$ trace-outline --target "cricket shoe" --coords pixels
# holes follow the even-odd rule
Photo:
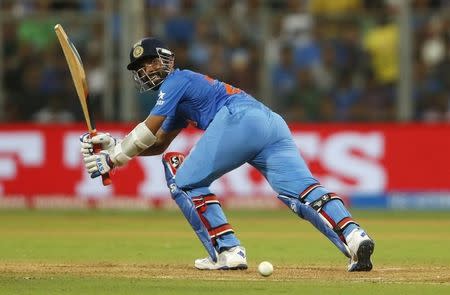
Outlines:
[[[218,255],[218,261],[214,262],[210,257],[195,260],[194,264],[197,269],[202,270],[242,270],[248,268],[246,257],[246,253],[245,248],[239,246],[234,247],[222,252]]]
[[[347,244],[351,255],[350,262],[348,266],[348,272],[365,271],[370,271],[372,268],[372,263],[370,258],[374,250],[375,245],[373,240],[368,236],[364,230],[357,228],[352,231],[346,238]]]

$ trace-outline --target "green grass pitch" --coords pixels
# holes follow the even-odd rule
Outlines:
[[[182,215],[176,211],[125,212],[105,211],[38,211],[6,210],[0,211],[0,294],[246,294],[397,294],[450,294],[450,212],[396,212],[354,211],[353,215],[375,239],[374,270],[368,273],[346,273],[347,259],[329,242],[308,223],[298,218],[286,209],[278,211],[228,211],[228,217],[248,253],[249,269],[245,271],[225,271],[211,272],[195,270],[192,265],[195,258],[206,256],[205,252]],[[272,276],[264,278],[257,273],[256,267],[263,259],[272,262],[275,269]]]

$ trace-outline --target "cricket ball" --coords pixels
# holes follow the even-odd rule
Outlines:
[[[266,277],[270,276],[273,272],[273,266],[270,262],[266,261],[264,261],[259,264],[258,269],[259,273],[263,276]]]

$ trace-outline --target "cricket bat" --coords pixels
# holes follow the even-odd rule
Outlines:
[[[61,25],[57,24],[54,28],[69,68],[74,84],[82,109],[89,133],[91,137],[95,136],[97,132],[92,114],[89,107],[89,94],[86,76],[81,59],[77,50],[73,43],[70,40]],[[110,185],[112,182],[109,173],[102,175],[102,179],[103,185]],[[101,145],[94,145],[94,153],[98,153],[101,149]]]

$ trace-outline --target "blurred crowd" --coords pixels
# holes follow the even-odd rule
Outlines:
[[[399,60],[401,53],[399,49],[400,30],[398,20],[400,0],[177,0],[144,0],[145,34],[162,38],[175,53],[177,67],[199,71],[234,85],[264,101],[290,121],[303,122],[344,121],[397,121],[398,86],[401,76]],[[82,18],[104,10],[106,0],[76,0],[70,1],[30,0],[4,1],[0,5],[2,14],[9,17],[0,21],[3,62],[2,72],[4,100],[3,121],[69,122],[82,119],[71,80],[64,59],[54,57],[62,55],[53,31],[59,12],[76,11]],[[411,0],[412,56],[412,98],[413,108],[412,121],[450,121],[450,0]],[[104,21],[94,18],[89,26],[77,21],[71,27],[71,37],[77,45],[85,65],[95,111],[102,118],[102,104],[106,87],[112,87],[115,96],[119,95],[119,71],[126,71],[116,66],[110,81],[106,80],[103,53]],[[113,13],[107,25],[113,26],[114,58],[118,58],[121,29],[121,14],[117,1],[112,1]],[[145,102],[136,94],[142,117],[151,109],[152,96]],[[113,100],[117,103],[121,98],[117,97]]]

